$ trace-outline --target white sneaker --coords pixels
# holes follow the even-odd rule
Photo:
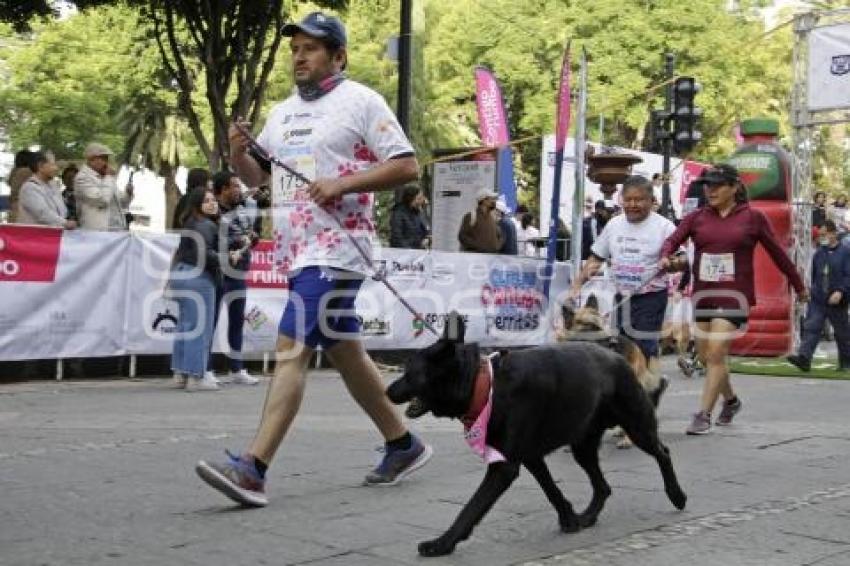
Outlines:
[[[188,379],[187,376],[179,372],[174,372],[172,380],[173,387],[179,389],[186,389]]]
[[[210,372],[205,372],[204,378],[192,378],[188,379],[186,387],[186,392],[211,391],[219,391],[220,389],[217,381],[214,376],[210,376]]]
[[[251,385],[255,385],[259,383],[259,379],[255,377],[250,375],[245,368],[236,372],[231,371],[229,375],[230,380],[235,384]]]
[[[220,379],[218,378],[213,371],[208,370],[204,372],[204,379],[212,381],[219,385],[225,384],[230,380]]]

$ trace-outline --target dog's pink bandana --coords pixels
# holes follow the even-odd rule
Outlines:
[[[492,381],[493,373],[492,364],[489,357],[485,357],[482,361],[476,380],[481,379],[484,372],[483,378],[489,382],[488,387],[489,391],[486,403],[477,416],[474,421],[464,420],[464,438],[474,453],[481,457],[487,464],[506,461],[505,457],[496,449],[486,444],[486,435],[492,408]]]

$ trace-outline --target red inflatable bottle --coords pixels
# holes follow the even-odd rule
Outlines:
[[[738,169],[742,180],[747,189],[750,206],[763,212],[767,217],[774,232],[786,251],[790,251],[792,238],[792,175],[789,155],[777,144],[778,123],[771,119],[751,119],[742,122],[741,129],[745,143],[727,160]],[[755,251],[754,262],[756,305],[750,312],[747,332],[732,343],[730,353],[737,355],[764,356],[777,356],[786,354],[792,348],[792,334],[793,292],[785,276],[781,273],[763,248],[759,245]]]

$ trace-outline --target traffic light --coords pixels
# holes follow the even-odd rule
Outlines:
[[[649,145],[648,150],[652,152],[659,153],[663,152],[664,142],[671,138],[669,119],[670,121],[670,113],[663,110],[651,110],[651,114],[649,128]]]
[[[696,95],[701,89],[700,85],[695,81],[694,77],[680,77],[675,80],[673,91],[673,102],[672,119],[674,124],[673,133],[673,147],[675,152],[679,154],[688,153],[702,138],[701,132],[696,129],[703,110],[696,106],[694,100]]]

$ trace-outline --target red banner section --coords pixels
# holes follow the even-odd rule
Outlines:
[[[54,228],[13,225],[1,225],[0,230],[0,282],[8,281],[21,282],[53,282],[55,279],[62,239],[62,230]]]
[[[281,272],[274,269],[274,246],[272,241],[268,240],[262,240],[252,249],[250,269],[246,278],[246,283],[249,288],[279,288],[283,289],[287,287],[286,277]]]

